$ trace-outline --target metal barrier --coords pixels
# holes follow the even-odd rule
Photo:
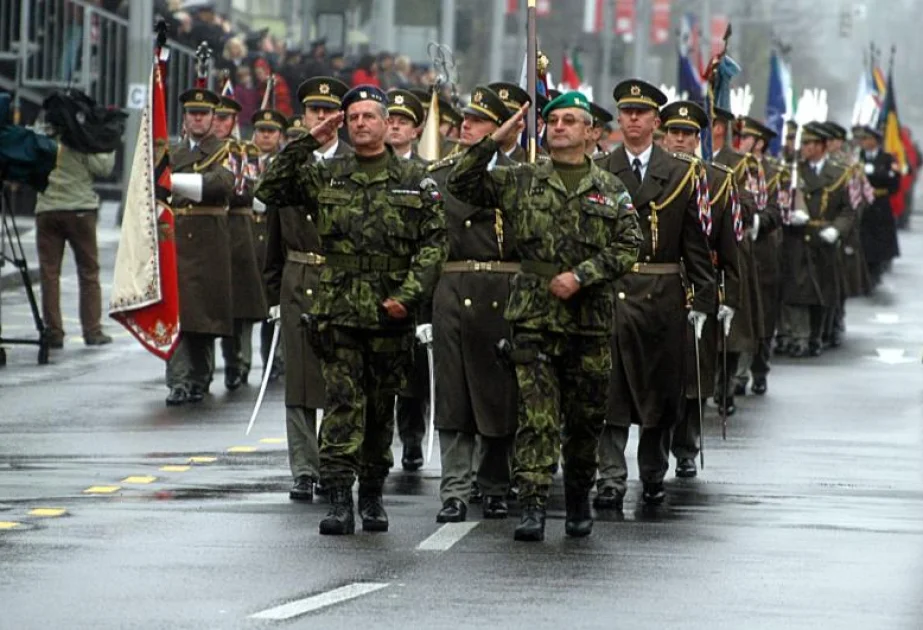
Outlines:
[[[15,49],[19,44],[20,22],[20,3],[12,1],[0,3],[0,59],[14,59],[18,58],[18,54]]]

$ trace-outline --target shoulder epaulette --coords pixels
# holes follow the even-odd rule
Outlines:
[[[453,154],[446,157],[431,163],[426,166],[426,171],[432,172],[448,166],[452,166],[456,163],[460,156],[460,154]]]
[[[734,169],[722,163],[716,162],[715,161],[708,163],[712,166],[717,169],[730,174],[734,173]]]
[[[675,158],[688,162],[693,163],[697,163],[701,161],[698,157],[693,154],[688,153],[684,152],[673,152],[671,155]]]

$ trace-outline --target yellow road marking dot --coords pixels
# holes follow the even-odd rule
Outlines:
[[[16,529],[22,526],[20,523],[11,521],[0,521],[0,530],[7,530]]]
[[[281,444],[285,442],[285,438],[264,438],[259,440],[260,443],[267,444]]]
[[[248,453],[255,452],[258,448],[251,446],[234,446],[236,447],[231,447],[226,451],[229,453]]]
[[[192,467],[188,465],[166,465],[160,467],[159,470],[166,472],[186,472]]]
[[[67,510],[63,508],[34,508],[28,512],[28,515],[36,517],[59,517],[67,514]]]
[[[157,480],[157,478],[153,476],[130,476],[124,479],[123,479],[121,483],[130,484],[149,484]]]
[[[195,464],[204,464],[216,462],[217,458],[212,456],[194,456],[189,458],[188,462]]]
[[[117,492],[122,488],[119,486],[93,486],[83,491],[86,494],[111,494]]]

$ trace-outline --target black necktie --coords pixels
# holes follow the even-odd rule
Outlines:
[[[634,158],[632,162],[632,166],[634,174],[639,184],[642,182],[641,162],[639,158]]]

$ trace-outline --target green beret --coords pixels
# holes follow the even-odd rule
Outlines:
[[[545,105],[541,113],[543,118],[547,119],[548,115],[553,111],[564,108],[578,108],[592,114],[590,103],[582,93],[577,91],[571,91],[562,94],[553,99]]]

